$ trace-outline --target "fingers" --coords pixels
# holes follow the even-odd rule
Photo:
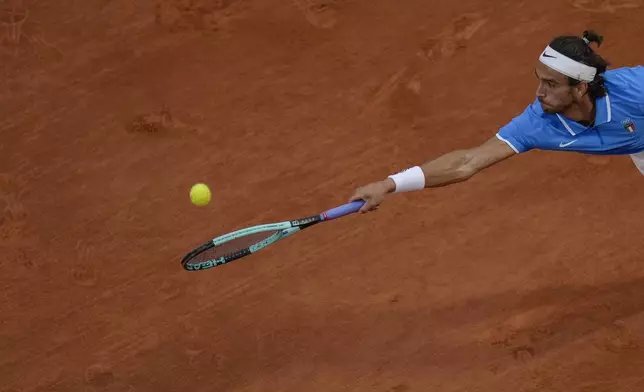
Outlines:
[[[349,199],[348,201],[349,203],[354,201],[363,200],[367,201],[368,200],[363,197],[365,196],[363,193],[361,187],[354,192],[354,193]]]
[[[370,201],[368,197],[356,196],[358,197],[352,197],[352,199],[350,201],[362,200],[366,202],[360,207],[359,212],[364,213],[368,212],[371,208],[370,207]]]
[[[366,213],[369,212],[374,211],[378,208],[379,204],[379,203],[374,202],[374,200],[370,198],[364,200],[367,202],[363,205],[359,211],[362,213]]]
[[[374,194],[374,190],[368,186],[366,187],[362,187],[357,189],[354,193],[349,199],[349,203],[350,202],[361,200],[365,201],[364,205],[359,209],[359,212],[364,213],[375,211],[378,207],[382,200],[381,196]]]
[[[361,200],[365,201],[365,203],[359,210],[359,212],[364,213],[369,211],[370,209],[369,204],[370,206],[370,197],[367,196],[358,190],[349,198],[348,202],[358,201]]]

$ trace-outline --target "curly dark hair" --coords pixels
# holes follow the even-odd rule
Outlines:
[[[556,37],[550,42],[549,46],[558,52],[574,60],[589,66],[597,68],[597,73],[593,81],[589,83],[589,97],[594,100],[607,94],[607,89],[604,84],[604,79],[603,74],[609,65],[609,63],[594,51],[590,46],[591,43],[595,43],[600,47],[603,41],[603,36],[592,30],[588,30],[583,32],[583,37],[565,35]],[[568,77],[571,86],[577,85],[581,81]]]

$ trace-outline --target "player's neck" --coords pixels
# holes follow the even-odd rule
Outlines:
[[[596,113],[595,108],[595,102],[586,95],[581,101],[574,104],[565,110],[564,109],[563,115],[571,120],[579,123],[585,125],[589,125],[594,122]]]

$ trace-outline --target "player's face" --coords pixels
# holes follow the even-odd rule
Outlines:
[[[536,92],[537,97],[545,113],[559,113],[564,111],[575,103],[575,86],[570,86],[567,76],[551,69],[542,63],[539,63],[535,69],[535,74],[539,82]]]

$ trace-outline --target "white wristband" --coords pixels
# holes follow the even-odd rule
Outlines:
[[[423,170],[419,166],[415,166],[410,168],[396,174],[387,177],[392,179],[396,185],[394,193],[406,192],[420,190],[424,189],[425,185],[425,176]]]

